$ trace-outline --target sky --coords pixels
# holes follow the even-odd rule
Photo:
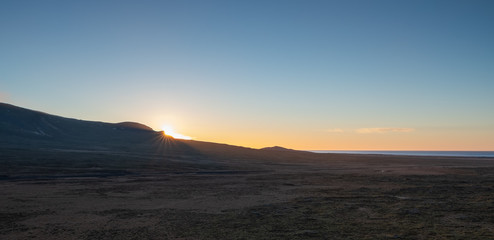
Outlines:
[[[156,130],[173,127],[174,131],[194,139],[257,148],[277,145],[295,149],[318,150],[494,150],[494,1],[393,1],[357,1],[275,0],[223,1],[201,0],[153,1],[97,0],[71,1],[1,0],[0,5],[0,101],[57,115],[79,119],[110,122],[135,121],[145,124]]]

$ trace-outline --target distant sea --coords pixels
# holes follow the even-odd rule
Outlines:
[[[342,151],[320,150],[315,150],[310,152],[321,153],[332,153],[355,154],[370,154],[393,155],[416,156],[445,156],[468,157],[494,157],[494,151]]]

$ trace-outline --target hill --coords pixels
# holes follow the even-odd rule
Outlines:
[[[37,149],[48,149],[118,151],[151,151],[165,147],[169,151],[182,151],[186,149],[186,145],[164,136],[161,132],[154,131],[149,127],[139,123],[130,122],[114,123],[108,123],[93,121],[87,121],[57,116],[37,111],[27,109],[4,103],[0,103],[0,144],[4,147],[10,147],[28,149],[32,148]],[[164,141],[171,144],[166,144],[166,146],[161,146]]]
[[[454,159],[435,157],[432,163],[428,157],[411,157],[403,156],[398,159],[394,156],[383,156],[340,154],[325,154],[294,150],[277,146],[268,148],[258,149],[208,142],[175,139],[153,130],[147,126],[135,122],[108,123],[67,118],[27,109],[0,102],[0,160],[3,166],[10,166],[6,175],[19,174],[16,170],[28,165],[36,169],[30,173],[38,171],[40,167],[53,166],[53,169],[70,169],[82,172],[87,171],[89,167],[98,167],[102,169],[125,169],[133,172],[146,171],[175,171],[187,169],[217,169],[263,169],[267,168],[292,166],[296,169],[301,165],[318,167],[327,166],[336,169],[351,163],[355,168],[370,169],[389,161],[396,165],[408,165],[410,161],[427,166],[436,164],[440,161],[446,161],[450,164],[455,163]],[[469,164],[475,163],[470,160]]]
[[[313,157],[322,155],[277,147],[260,149],[255,149],[225,144],[188,140],[182,140],[163,135],[163,132],[158,132],[145,125],[133,122],[111,123],[81,120],[57,116],[4,103],[0,103],[0,143],[2,148],[13,148],[33,151],[41,149],[45,151],[57,150],[70,151],[80,151],[104,153],[120,153],[146,155],[179,156],[183,158],[191,158],[199,155],[212,159],[234,161],[238,160],[247,161],[286,160],[288,159]]]

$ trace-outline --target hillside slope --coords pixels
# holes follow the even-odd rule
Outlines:
[[[133,122],[113,123],[80,120],[62,117],[23,108],[4,103],[0,103],[0,143],[2,147],[20,148],[27,149],[64,149],[114,151],[132,151],[143,152],[150,151],[155,152],[159,151],[178,152],[191,150],[187,145],[176,141],[172,138],[164,136],[162,132],[157,132],[142,124]]]

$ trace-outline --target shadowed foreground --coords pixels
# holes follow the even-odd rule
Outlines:
[[[0,239],[266,239],[494,239],[494,159],[438,158],[430,157],[364,156],[294,152],[283,153],[239,148],[223,145],[185,141],[198,152],[194,157],[179,154],[138,156],[113,153],[2,149],[2,173],[0,184],[0,198]],[[253,154],[258,156],[249,160]]]

